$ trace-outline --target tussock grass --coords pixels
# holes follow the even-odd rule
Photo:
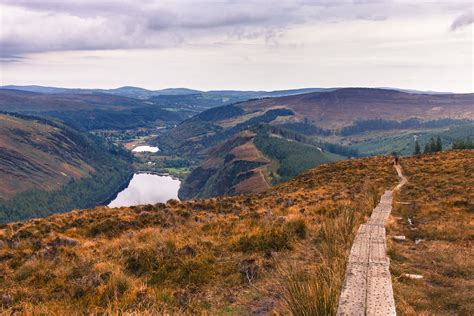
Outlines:
[[[389,236],[398,235],[405,235],[407,240],[403,242],[388,242],[395,297],[398,313],[404,315],[412,314],[441,315],[474,315],[474,304],[472,299],[474,295],[474,247],[473,243],[474,237],[474,150],[459,150],[418,156],[402,159],[402,166],[409,181],[394,198],[395,202],[402,202],[406,204],[394,203],[393,220],[389,227]],[[403,277],[404,273],[421,274],[424,279],[414,280]]]
[[[293,315],[335,315],[345,273],[348,255],[355,233],[367,214],[367,210],[358,211],[345,205],[337,211],[331,219],[322,222],[314,240],[318,250],[317,255],[314,259],[317,263],[309,268],[303,268],[293,264],[281,269],[282,279],[280,285],[283,291],[283,297],[287,310]]]
[[[397,177],[389,158],[371,158],[346,161],[321,166],[262,194],[179,202],[173,201],[149,205],[111,209],[104,207],[55,215],[50,217],[0,226],[0,311],[7,313],[60,315],[97,314],[117,315],[122,314],[246,314],[267,312],[312,314],[334,312],[342,281],[346,256],[356,228],[373,207],[373,203],[384,191],[397,183]]]

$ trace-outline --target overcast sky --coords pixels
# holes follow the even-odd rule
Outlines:
[[[153,89],[173,87],[186,87],[206,90],[223,89],[271,90],[304,87],[338,87],[347,86],[390,87],[459,92],[473,92],[474,56],[473,23],[474,9],[472,1],[415,1],[365,0],[263,1],[235,0],[226,1],[98,0],[0,0],[0,84],[31,84],[66,87],[109,88],[130,85]]]

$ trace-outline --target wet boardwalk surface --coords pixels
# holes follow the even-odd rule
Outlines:
[[[386,191],[381,198],[380,202],[373,211],[371,216],[366,224],[362,224],[359,229],[354,240],[349,257],[344,284],[342,289],[338,308],[337,315],[396,315],[396,311],[390,272],[389,268],[390,264],[389,260],[386,254],[386,239],[385,225],[390,215],[392,209],[393,191]],[[401,181],[394,190],[397,190],[408,181],[402,174],[400,166],[396,166],[397,172]]]

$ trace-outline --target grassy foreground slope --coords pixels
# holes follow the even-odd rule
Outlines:
[[[112,209],[105,207],[56,215],[46,218],[8,224],[0,226],[0,308],[7,312],[61,314],[135,312],[177,313],[244,314],[277,312],[334,314],[345,270],[345,262],[357,227],[365,220],[384,190],[392,187],[399,181],[389,158],[375,157],[366,159],[357,159],[322,165],[303,174],[292,180],[259,194],[181,202]]]
[[[445,152],[403,159],[401,164],[409,182],[402,188],[392,213],[393,220],[389,227],[389,236],[405,235],[406,241],[392,241],[389,245],[389,254],[391,258],[391,269],[398,312],[403,315],[474,315],[474,309],[474,150],[462,150]],[[422,279],[412,279],[409,275],[421,275]]]

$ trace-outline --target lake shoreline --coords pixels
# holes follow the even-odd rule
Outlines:
[[[160,176],[168,176],[172,178],[173,180],[177,180],[181,181],[183,180],[178,177],[169,173],[164,172],[150,171],[145,171],[137,170],[132,174],[148,174]]]
[[[178,192],[181,186],[182,180],[167,173],[164,173],[149,171],[144,172],[134,172],[129,178],[128,182],[124,183],[116,191],[113,197],[110,198],[102,204],[111,208],[115,208],[125,206],[129,206],[160,203],[161,202],[165,202],[170,199],[179,199]]]
[[[115,200],[119,193],[123,191],[123,190],[127,188],[135,173],[136,172],[132,172],[128,175],[127,180],[126,180],[120,184],[120,186],[116,189],[113,192],[110,196],[110,197],[101,202],[100,202],[95,206],[106,206],[112,202],[114,200]]]

